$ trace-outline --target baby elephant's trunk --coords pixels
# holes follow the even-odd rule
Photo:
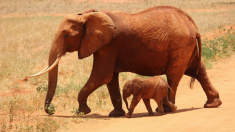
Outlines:
[[[123,97],[123,99],[126,105],[126,107],[129,111],[127,99],[126,97]]]

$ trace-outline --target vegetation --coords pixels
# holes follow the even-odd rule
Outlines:
[[[235,32],[231,33],[231,30],[228,30],[226,34],[223,36],[214,36],[214,38],[209,40],[208,38],[204,39],[202,42],[202,57],[205,63],[207,68],[212,68],[212,63],[218,60],[219,59],[227,57],[230,57],[233,52],[235,51]]]
[[[171,5],[180,8],[188,13],[195,21],[202,35],[204,35],[215,30],[223,30],[226,26],[235,24],[235,13],[234,9],[235,5],[231,0],[199,0],[197,1],[187,0],[176,2],[172,0],[136,0],[138,3],[102,3],[97,0],[92,3],[88,1],[80,3],[73,0],[1,0],[0,5],[0,82],[0,130],[4,132],[7,131],[51,131],[66,130],[68,124],[80,124],[86,122],[92,122],[94,119],[80,113],[81,115],[78,114],[78,106],[77,97],[78,93],[87,80],[90,74],[93,60],[92,56],[82,60],[77,60],[77,53],[68,53],[60,62],[58,84],[56,92],[51,106],[47,108],[50,110],[51,116],[46,115],[44,111],[44,102],[47,90],[47,75],[34,78],[27,82],[23,80],[25,75],[30,75],[37,72],[47,66],[50,46],[56,30],[64,14],[72,13],[75,14],[86,9],[93,8],[99,10],[104,9],[122,11],[130,13],[134,13],[156,5]],[[202,39],[203,45],[202,57],[206,64],[207,68],[212,68],[214,62],[221,58],[228,57],[235,51],[235,33],[226,29],[226,33],[222,36],[218,36]],[[107,114],[113,109],[106,86],[102,86],[88,97],[88,104],[94,113],[102,113]],[[138,75],[130,73],[120,73],[120,89],[127,80],[137,77]],[[68,118],[58,118],[57,115],[62,113],[68,115]],[[58,17],[51,14],[60,14]]]
[[[24,125],[23,123],[12,125],[13,124],[7,125],[7,123],[3,118],[3,121],[1,123],[1,132],[5,132],[13,130],[19,132],[36,132],[34,131],[39,132],[56,132],[60,127],[60,124],[63,125],[62,126],[66,125],[66,122],[62,123],[61,123],[61,121],[59,125],[59,122],[58,122],[50,117],[45,117],[41,122],[38,118],[36,124],[37,125],[31,125],[29,120],[28,119]]]

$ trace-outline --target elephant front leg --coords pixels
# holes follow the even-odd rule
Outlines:
[[[129,112],[125,115],[127,118],[131,118],[132,112],[133,114],[134,109],[141,99],[141,96],[137,95],[138,96],[133,96],[129,110]]]
[[[90,76],[87,82],[84,87],[83,87],[79,93],[78,97],[79,107],[79,112],[83,112],[86,114],[90,112],[91,111],[87,104],[87,99],[89,95],[99,87],[104,84],[109,84],[112,79],[114,71],[116,56],[112,50],[106,49],[110,47],[103,47],[102,50],[97,51],[94,55],[94,59],[93,68]],[[116,93],[120,94],[120,90]],[[120,100],[119,103],[121,101],[121,97],[120,96]],[[114,93],[118,90],[115,91],[111,93]],[[119,96],[121,95],[116,95]]]
[[[112,72],[103,72],[103,75],[102,72],[101,74],[102,70],[97,70],[97,67],[94,67],[90,77],[85,85],[81,90],[78,95],[79,108],[79,112],[84,112],[86,114],[90,113],[91,111],[87,104],[87,99],[89,95],[93,92],[99,87],[104,84],[105,84],[109,83],[112,78],[109,77],[112,75]],[[121,101],[121,97],[120,97],[119,101]],[[119,94],[121,93],[120,92],[119,90],[117,93],[119,92]],[[120,96],[122,95],[119,95]]]
[[[108,89],[112,103],[114,107],[114,110],[109,113],[109,116],[112,117],[123,116],[125,115],[125,111],[122,108],[122,100],[120,92],[118,77],[119,74],[117,73],[115,73],[114,72],[113,77],[110,83],[107,84]]]
[[[95,80],[96,77],[93,77],[91,76],[88,81],[85,85],[81,90],[78,95],[79,108],[79,112],[85,112],[83,113],[87,114],[91,112],[91,110],[88,106],[87,104],[87,100],[88,96],[100,86],[103,84],[99,81],[98,77],[96,81]]]

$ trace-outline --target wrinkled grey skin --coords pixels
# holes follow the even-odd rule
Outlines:
[[[168,100],[168,89],[171,90],[169,86],[166,82],[165,80],[158,76],[155,76],[150,78],[144,79],[139,78],[139,77],[132,80],[127,81],[124,86],[123,91],[123,99],[129,112],[125,115],[126,117],[130,118],[134,110],[134,109],[141,99],[142,98],[149,113],[149,117],[150,116],[154,115],[150,104],[150,99],[154,99],[158,105],[158,110],[159,108],[157,115],[161,115],[164,114],[163,103],[171,108],[173,112],[176,111],[177,108],[178,107]],[[128,105],[127,99],[132,93],[133,95],[133,96],[129,110]]]

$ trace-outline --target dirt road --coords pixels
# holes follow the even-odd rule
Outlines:
[[[181,81],[177,92],[176,103],[178,107],[177,111],[175,113],[167,114],[160,116],[147,116],[147,111],[142,101],[138,104],[134,112],[133,117],[129,119],[124,117],[114,118],[109,118],[106,113],[99,115],[95,113],[91,113],[90,116],[93,121],[86,123],[78,124],[70,127],[69,131],[104,132],[134,132],[171,131],[178,131],[180,132],[185,131],[189,132],[195,131],[206,132],[210,131],[217,132],[230,132],[235,131],[235,111],[234,113],[235,105],[234,101],[235,99],[235,76],[235,54],[231,58],[225,59],[220,61],[215,64],[213,69],[207,70],[212,83],[220,93],[220,97],[223,103],[220,107],[216,108],[202,108],[206,100],[206,96],[198,82],[196,82],[193,90],[189,89],[189,84],[190,78],[184,76]],[[157,107],[156,103],[152,101],[151,103],[153,110]]]

